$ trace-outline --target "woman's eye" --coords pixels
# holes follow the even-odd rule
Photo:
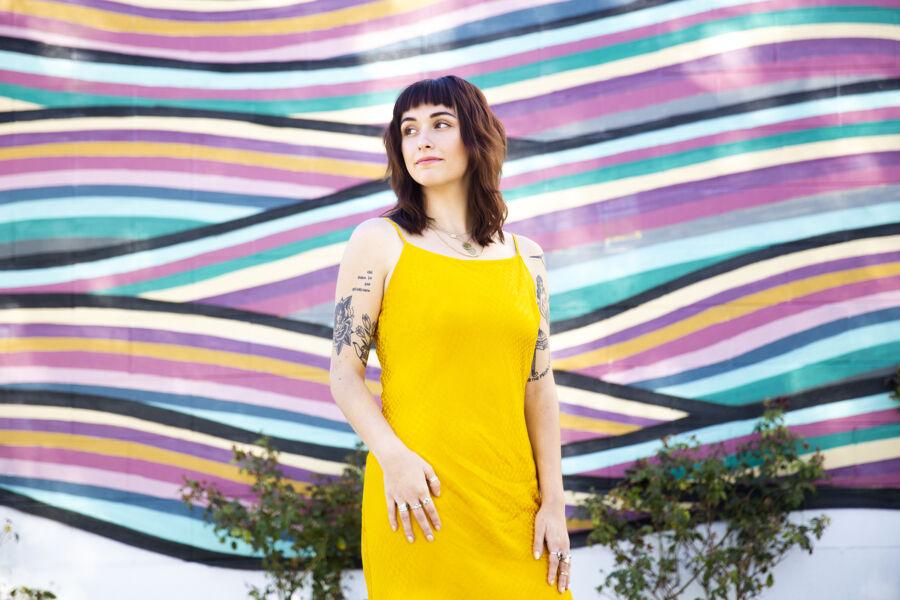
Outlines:
[[[403,135],[409,135],[409,132],[415,128],[412,127],[408,127],[403,130]],[[442,124],[447,125],[448,128],[450,125],[448,122],[444,121],[439,121],[435,124],[436,126]]]

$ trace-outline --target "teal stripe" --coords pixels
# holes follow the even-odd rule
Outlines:
[[[722,262],[739,254],[754,250],[750,248],[740,252],[724,254],[659,268],[597,284],[590,285],[563,293],[556,293],[551,289],[552,300],[551,305],[551,323],[583,315],[603,307],[613,305],[635,295],[674,280],[682,276],[701,269],[710,265]]]
[[[788,372],[751,382],[741,386],[702,396],[702,399],[725,405],[742,405],[758,401],[764,398],[779,396],[817,387],[836,381],[864,373],[897,365],[900,361],[900,340],[846,353],[819,363],[802,366]]]
[[[158,217],[65,217],[61,218],[38,219],[0,224],[0,243],[8,243],[29,240],[50,239],[113,237],[133,239],[143,239],[186,230],[205,225],[207,223],[185,219]]]
[[[65,198],[19,201],[2,204],[3,208],[0,214],[0,223],[44,218],[48,214],[56,218],[117,217],[128,217],[139,219],[177,214],[181,219],[205,223],[218,222],[241,218],[259,212],[259,208],[251,206],[238,206],[219,203],[176,200],[164,200],[143,197],[113,196],[73,196],[68,191]]]

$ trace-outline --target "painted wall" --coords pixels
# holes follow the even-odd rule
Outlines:
[[[278,438],[290,478],[308,482],[315,473],[336,475],[357,438],[331,399],[328,386],[334,282],[344,244],[355,225],[392,205],[380,135],[398,91],[416,79],[453,73],[479,85],[506,126],[511,145],[501,187],[510,207],[507,228],[541,243],[549,269],[554,370],[559,389],[565,476],[573,545],[583,545],[586,524],[571,509],[595,478],[617,478],[637,459],[653,453],[661,435],[695,434],[707,444],[748,435],[766,397],[789,397],[788,425],[824,452],[831,478],[810,509],[883,509],[900,507],[900,405],[889,397],[886,380],[900,362],[900,14],[893,0],[672,1],[340,1],[0,0],[0,504],[29,524],[55,521],[66,535],[103,537],[155,558],[143,567],[150,580],[187,563],[251,566],[246,547],[231,552],[176,497],[182,475],[211,479],[236,494],[247,488],[229,461],[231,444],[251,442],[260,430]],[[377,356],[371,354],[368,376],[371,390],[379,392]],[[110,555],[107,573],[115,579],[120,560]]]

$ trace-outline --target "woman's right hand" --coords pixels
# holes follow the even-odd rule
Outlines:
[[[434,537],[429,520],[434,524],[434,528],[440,530],[441,524],[435,505],[431,500],[431,490],[436,496],[440,496],[440,483],[431,465],[416,453],[404,447],[388,456],[381,465],[384,476],[384,484],[389,520],[392,530],[397,531],[396,512],[399,512],[405,533],[409,542],[414,542],[412,523],[409,514],[413,514],[429,541],[433,541]],[[409,510],[399,511],[397,506],[405,502]],[[422,504],[419,508],[412,508],[413,504]],[[421,502],[425,499],[429,499],[427,505]]]

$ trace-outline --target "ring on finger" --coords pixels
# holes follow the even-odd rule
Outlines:
[[[404,502],[402,502],[398,504],[398,509],[400,512],[404,512],[408,511],[408,505]]]
[[[431,499],[430,498],[426,498],[421,500],[421,505],[427,505],[431,503]]]

